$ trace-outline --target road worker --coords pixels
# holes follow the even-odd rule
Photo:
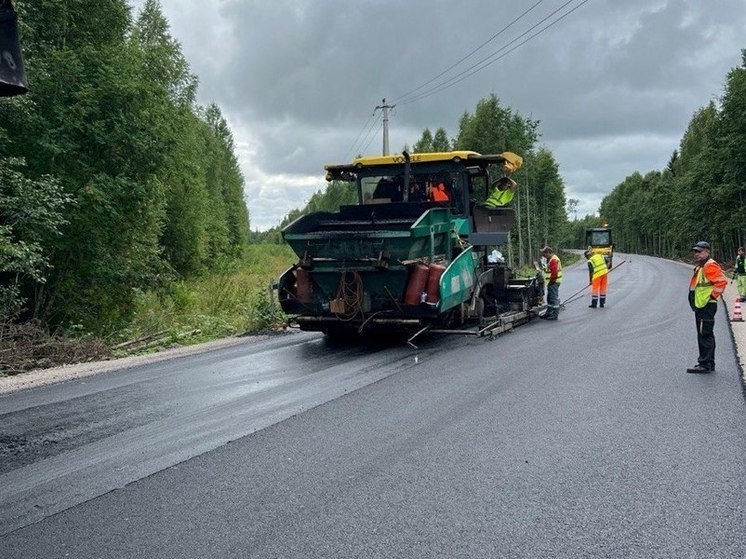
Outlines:
[[[490,195],[485,202],[485,207],[490,208],[495,208],[504,206],[513,200],[518,184],[514,180],[506,176],[493,182],[492,187],[493,189]]]
[[[589,285],[591,285],[591,303],[588,308],[605,307],[609,268],[605,259],[601,254],[595,254],[588,250],[584,254],[587,260],[589,272]]]
[[[436,180],[433,184],[434,185],[431,191],[433,201],[440,202],[446,202],[450,199],[444,183],[440,180]]]
[[[547,312],[540,317],[549,320],[557,320],[560,306],[559,299],[559,288],[562,278],[562,268],[560,259],[548,245],[541,249],[541,253],[547,260],[547,264],[544,271],[547,288]]]
[[[695,315],[699,353],[698,362],[695,366],[687,369],[687,373],[712,373],[715,368],[715,354],[714,319],[717,309],[717,300],[722,294],[727,284],[727,280],[717,262],[710,257],[710,244],[704,241],[700,241],[691,247],[696,265],[689,287],[689,303]]]
[[[741,302],[746,302],[746,252],[744,247],[739,247],[735,261],[734,272],[733,276],[736,283],[739,296]]]

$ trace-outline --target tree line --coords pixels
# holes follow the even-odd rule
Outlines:
[[[135,18],[125,0],[16,0],[30,94],[0,101],[0,321],[35,319],[54,328],[77,328],[103,335],[128,323],[136,292],[163,286],[175,278],[200,275],[240,256],[248,243],[249,217],[232,134],[217,105],[199,106],[195,100],[198,79],[191,72],[157,0],[148,0]]]
[[[600,215],[612,226],[617,248],[622,251],[668,257],[679,257],[687,255],[692,244],[704,239],[712,245],[714,258],[723,261],[733,260],[737,246],[744,246],[744,214],[746,198],[746,48],[742,53],[742,63],[727,74],[723,95],[718,104],[711,102],[695,112],[680,142],[679,148],[674,151],[665,169],[642,174],[638,171],[630,175],[602,200]]]
[[[450,139],[442,127],[433,132],[427,127],[417,141],[402,149],[415,153],[466,150],[489,154],[513,151],[524,158],[523,167],[512,175],[519,185],[513,203],[517,216],[506,254],[515,265],[523,266],[536,259],[539,245],[569,246],[574,236],[567,219],[565,190],[558,165],[551,151],[539,144],[539,122],[524,117],[510,108],[502,106],[496,95],[490,95],[477,103],[473,113],[465,111],[460,120],[456,138]],[[293,210],[275,227],[264,233],[253,233],[254,239],[282,243],[280,229],[299,217],[315,211],[336,211],[340,205],[357,203],[357,194],[348,184],[332,182],[327,187],[316,192],[305,207]],[[485,192],[475,193],[477,202],[484,202]]]

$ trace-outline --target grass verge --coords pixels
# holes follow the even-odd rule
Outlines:
[[[127,330],[118,334],[119,342],[114,345],[115,355],[128,354],[134,351],[146,351],[168,346],[197,343],[231,335],[253,333],[270,330],[277,326],[279,309],[270,299],[269,286],[296,259],[287,245],[258,244],[250,246],[244,258],[225,266],[220,270],[198,278],[173,282],[162,292],[139,292],[135,314]]]

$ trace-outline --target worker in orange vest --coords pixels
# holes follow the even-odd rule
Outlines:
[[[698,362],[695,366],[687,369],[687,373],[712,373],[715,368],[715,357],[714,319],[717,309],[717,300],[722,294],[727,284],[727,280],[717,262],[710,257],[710,246],[708,242],[700,241],[691,247],[696,265],[689,287],[689,303],[695,315],[699,353]]]
[[[444,183],[441,179],[437,178],[431,183],[431,192],[432,200],[438,202],[445,202],[449,201],[449,196]]]

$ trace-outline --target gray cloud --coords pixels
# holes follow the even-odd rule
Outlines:
[[[356,155],[349,152],[373,109],[384,97],[397,103],[390,122],[390,146],[395,152],[417,140],[423,129],[443,127],[453,136],[463,111],[473,111],[477,101],[494,92],[504,105],[541,121],[542,143],[556,155],[569,197],[581,199],[579,214],[595,212],[603,196],[635,169],[643,173],[664,167],[694,112],[721,93],[727,70],[739,64],[746,19],[744,0],[720,0],[716,8],[700,0],[590,0],[566,18],[495,63],[450,88],[411,104],[401,103],[402,95],[420,86],[484,42],[532,4],[500,0],[471,0],[463,7],[444,0],[275,0],[162,0],[163,10],[195,73],[200,77],[199,101],[219,103],[237,139],[253,226],[262,229],[275,225],[281,217],[323,186],[323,165]],[[524,19],[459,66],[465,67],[495,52],[564,2],[560,0],[545,0]],[[365,150],[370,154],[381,152],[380,128]],[[454,72],[420,90],[427,91]]]

